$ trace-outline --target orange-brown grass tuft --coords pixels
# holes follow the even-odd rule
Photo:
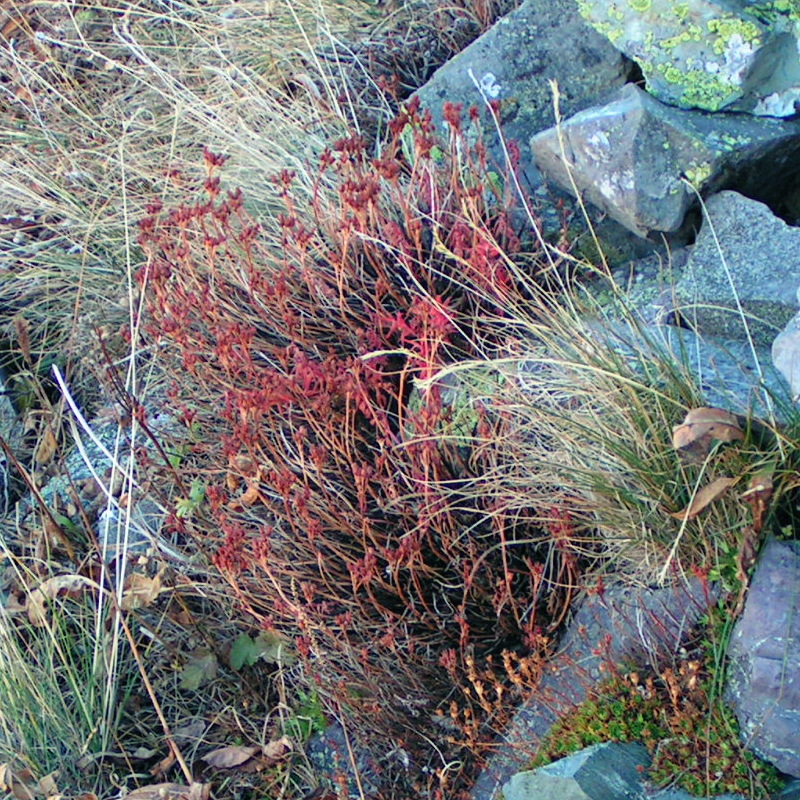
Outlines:
[[[448,108],[452,137],[447,147],[434,139],[429,118],[412,105],[392,123],[390,140],[378,158],[370,158],[360,137],[342,139],[323,155],[310,203],[287,170],[272,181],[285,207],[273,236],[260,229],[245,212],[240,192],[222,193],[217,174],[225,159],[208,152],[204,200],[166,212],[155,205],[141,226],[141,242],[149,257],[139,276],[148,311],[147,330],[174,372],[170,396],[192,447],[181,465],[182,485],[202,485],[204,500],[183,503],[169,523],[176,532],[209,553],[248,614],[294,638],[309,682],[315,683],[330,710],[346,718],[363,743],[375,732],[384,750],[387,736],[413,759],[411,792],[455,798],[480,753],[512,705],[508,700],[534,687],[547,646],[547,627],[558,619],[579,565],[568,549],[569,520],[556,518],[551,532],[531,521],[541,514],[507,513],[498,497],[477,492],[492,438],[503,436],[504,421],[484,391],[469,401],[469,415],[459,415],[442,375],[453,366],[503,353],[512,326],[505,309],[539,301],[526,287],[545,261],[543,252],[524,254],[511,220],[515,204],[479,144],[468,147],[461,126],[481,127],[476,109],[463,122],[458,108]],[[515,264],[528,264],[526,280]]]

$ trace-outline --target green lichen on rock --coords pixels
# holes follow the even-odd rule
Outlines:
[[[688,106],[702,108],[709,111],[717,111],[727,104],[738,92],[738,88],[729,82],[723,80],[713,74],[699,70],[691,70],[683,74],[685,86],[680,98],[681,103]]]
[[[700,190],[705,182],[710,176],[712,172],[712,166],[710,162],[701,162],[693,164],[685,170],[685,176],[696,190]]]
[[[748,6],[748,12],[761,21],[768,24],[774,24],[781,21],[782,18],[793,22],[800,22],[800,0],[773,0],[773,2],[766,2],[758,3]]]
[[[708,21],[708,31],[716,37],[713,41],[712,48],[715,54],[722,56],[731,45],[731,40],[738,36],[754,49],[761,45],[762,35],[759,26],[749,21],[734,17],[725,17]]]
[[[673,5],[663,0],[627,0],[626,4],[614,3],[608,5],[590,0],[578,0],[579,12],[590,24],[638,62],[648,81],[650,91],[668,103],[716,111],[740,99],[743,92],[742,81],[757,50],[763,46],[768,30],[759,16],[747,13],[739,15],[715,7],[710,3],[696,7],[684,2]],[[800,11],[800,0],[775,0],[782,4],[780,13],[772,3],[764,13],[789,15]]]

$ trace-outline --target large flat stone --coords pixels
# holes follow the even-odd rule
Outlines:
[[[687,325],[705,334],[724,339],[746,340],[749,334],[757,343],[767,347],[798,310],[797,292],[800,285],[800,229],[790,226],[774,215],[766,205],[731,191],[723,191],[707,199],[703,223],[681,278],[676,283],[674,292],[676,308]],[[742,312],[747,322],[745,327]]]
[[[603,743],[585,749],[538,769],[515,774],[503,788],[504,800],[600,800],[628,800],[642,795],[641,774],[651,763],[650,755],[644,746],[636,743]]]
[[[728,682],[725,697],[734,710],[739,721],[743,741],[765,759],[773,763],[779,770],[795,777],[800,776],[800,542],[782,542],[772,539],[763,547],[751,583],[743,613],[735,625],[728,651]]]
[[[574,218],[569,230],[573,238],[584,236],[589,241],[585,220],[572,197],[545,181],[535,165],[527,143],[532,135],[553,125],[555,121],[553,95],[549,81],[558,82],[561,114],[567,116],[592,105],[626,82],[631,65],[606,39],[589,26],[579,14],[575,0],[526,0],[517,10],[504,17],[476,41],[440,68],[416,94],[425,108],[429,109],[440,135],[446,142],[450,134],[443,113],[445,102],[462,105],[463,128],[469,141],[477,138],[477,128],[469,123],[468,111],[473,105],[479,109],[481,134],[494,170],[502,170],[507,166],[506,153],[485,103],[497,100],[504,140],[518,143],[520,154],[518,173],[522,188],[532,197],[534,210],[548,239],[559,238],[565,212]],[[612,220],[597,212],[591,219],[611,263],[619,263],[653,252],[654,245],[640,241]]]
[[[465,119],[470,105],[485,110],[485,100],[498,100],[504,135],[523,144],[534,133],[554,125],[553,97],[549,82],[554,79],[559,85],[562,115],[567,116],[592,105],[614,88],[622,86],[627,78],[629,63],[606,39],[591,28],[579,14],[575,0],[527,0],[519,8],[499,21],[485,34],[440,68],[426,85],[416,93],[424,107],[430,110],[440,132],[446,137],[449,131],[442,114],[444,103],[462,104]],[[484,123],[484,133],[489,150],[503,163],[502,152],[493,125]],[[530,170],[531,164],[528,154],[523,153],[523,172],[533,187],[541,182]]]

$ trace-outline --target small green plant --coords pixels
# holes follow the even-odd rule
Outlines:
[[[233,643],[229,656],[229,661],[232,668],[238,671],[247,666],[252,666],[259,661],[275,664],[281,666],[290,666],[295,662],[297,657],[287,640],[274,632],[262,631],[254,638],[246,634],[241,634]]]
[[[176,502],[176,513],[178,517],[183,519],[190,518],[197,512],[205,500],[206,494],[206,490],[204,484],[198,479],[194,479],[191,484],[188,498],[179,498]]]
[[[313,735],[323,733],[328,724],[319,694],[316,690],[306,691],[298,690],[295,695],[295,703],[292,713],[287,719],[284,727],[287,735],[298,742],[307,742]]]

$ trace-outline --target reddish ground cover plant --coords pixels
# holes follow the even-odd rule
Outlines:
[[[512,328],[507,309],[534,300],[517,265],[527,263],[528,278],[539,268],[536,254],[524,254],[512,221],[515,201],[479,143],[469,147],[461,127],[480,127],[476,109],[463,122],[458,108],[449,107],[450,143],[437,143],[428,117],[412,104],[391,125],[389,140],[378,158],[371,158],[359,136],[337,141],[324,156],[312,182],[285,171],[272,181],[286,207],[273,234],[252,222],[239,192],[222,192],[219,175],[224,159],[206,151],[207,176],[203,201],[167,212],[156,206],[141,225],[141,241],[149,259],[139,275],[147,306],[146,331],[175,362],[175,381],[169,392],[193,447],[180,469],[184,493],[190,482],[203,484],[205,501],[169,521],[175,531],[208,552],[247,612],[291,637],[304,662],[304,679],[315,683],[330,709],[346,718],[363,743],[373,731],[383,751],[388,737],[413,758],[405,790],[418,796],[455,797],[468,781],[482,748],[513,706],[509,697],[534,687],[547,644],[547,628],[568,593],[554,576],[577,571],[565,519],[557,519],[558,547],[525,514],[504,512],[502,499],[477,492],[493,438],[502,434],[504,418],[488,397],[475,403],[473,445],[447,433],[454,412],[436,375],[449,366],[501,353]]]

